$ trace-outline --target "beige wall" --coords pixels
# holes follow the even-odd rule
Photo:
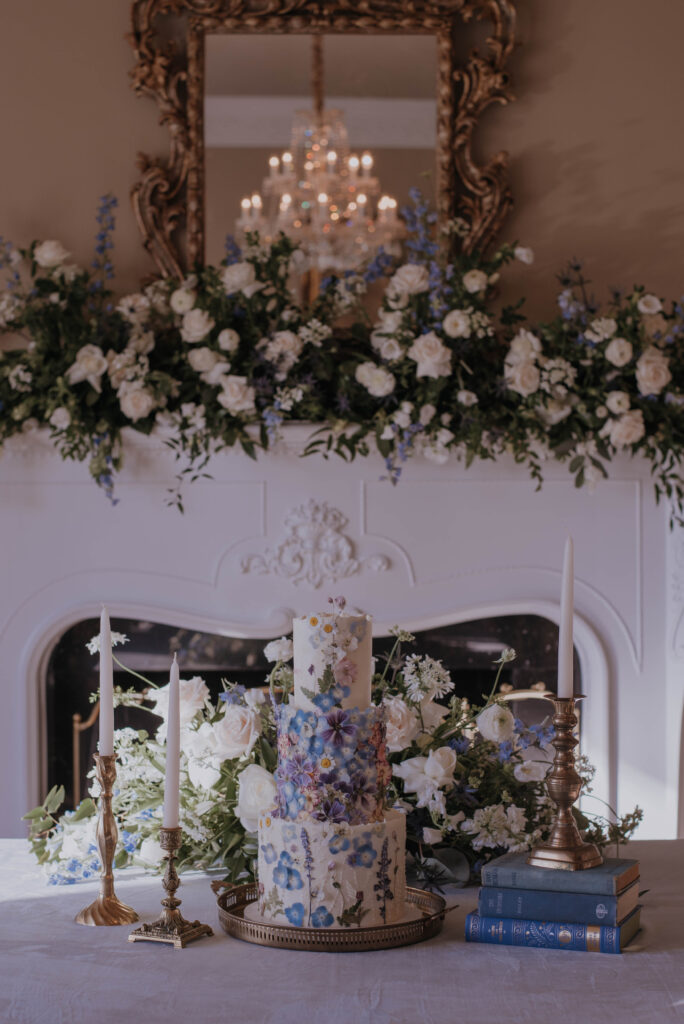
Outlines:
[[[517,102],[506,109],[490,111],[478,139],[482,152],[505,147],[510,153],[516,207],[503,236],[534,247],[538,260],[531,270],[517,266],[512,278],[515,289],[529,294],[531,312],[551,312],[555,290],[554,274],[570,255],[582,256],[599,293],[606,284],[642,281],[658,293],[675,296],[684,291],[682,275],[684,157],[681,106],[684,95],[684,74],[680,51],[684,32],[684,5],[678,0],[572,0],[520,0],[520,47],[510,63]],[[152,267],[142,249],[127,197],[135,178],[136,151],[166,154],[166,135],[157,125],[157,111],[151,101],[135,98],[128,83],[133,54],[123,36],[128,31],[129,3],[122,0],[24,0],[4,6],[0,36],[0,94],[3,98],[0,234],[24,244],[35,237],[59,237],[81,262],[90,259],[97,197],[112,190],[120,199],[115,255],[118,289],[127,290]]]

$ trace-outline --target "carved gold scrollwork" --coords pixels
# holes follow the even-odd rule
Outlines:
[[[168,161],[139,154],[141,177],[130,193],[145,246],[164,276],[178,276],[204,256],[204,148],[203,137],[204,37],[208,32],[279,33],[431,33],[437,36],[438,62],[437,105],[437,186],[439,215],[445,219],[461,213],[471,226],[464,243],[466,249],[484,248],[497,236],[512,200],[507,174],[508,156],[500,151],[481,167],[472,156],[472,137],[480,117],[491,103],[508,103],[512,98],[504,67],[514,45],[515,9],[509,0],[355,0],[133,0],[131,41],[137,62],[131,74],[135,92],[156,98],[160,112],[160,122],[169,128],[171,143]],[[463,66],[457,66],[454,51],[455,32],[461,23],[485,19],[493,23],[485,56],[474,50]]]

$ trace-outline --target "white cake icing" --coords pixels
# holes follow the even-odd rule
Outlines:
[[[401,920],[405,910],[405,817],[400,811],[387,811],[384,821],[366,825],[312,821],[301,824],[264,815],[259,823],[258,875],[259,879],[259,912],[262,918],[286,925],[327,928],[380,926]]]
[[[318,692],[326,667],[331,667],[337,681],[349,688],[349,694],[340,701],[340,707],[364,709],[369,706],[371,697],[372,659],[372,628],[370,616],[364,615],[348,615],[325,613],[312,613],[293,620],[294,689],[293,702],[300,709],[317,710],[304,690]]]

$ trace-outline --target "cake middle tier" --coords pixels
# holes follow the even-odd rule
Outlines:
[[[336,707],[325,713],[304,710],[288,703],[275,708],[277,732],[278,764],[275,774],[277,786],[277,817],[293,821],[315,820],[358,824],[381,820],[384,812],[386,788],[391,778],[391,768],[387,759],[385,740],[384,708],[372,705],[366,709]]]

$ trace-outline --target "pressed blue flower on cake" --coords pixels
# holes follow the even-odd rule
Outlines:
[[[273,879],[276,885],[287,890],[297,890],[303,888],[303,882],[300,874],[298,870],[290,866],[292,863],[292,857],[285,851],[281,851],[278,864],[273,873]]]
[[[377,852],[373,849],[371,832],[364,832],[360,838],[354,838],[353,843],[353,851],[347,857],[347,862],[350,866],[371,867],[377,856]]]
[[[297,927],[301,927],[304,921],[305,911],[304,905],[300,902],[298,902],[285,909],[285,914],[288,920],[293,925]]]
[[[310,919],[311,925],[316,928],[323,927],[330,927],[334,922],[334,917],[324,906],[320,906],[312,912]]]
[[[277,858],[277,855],[273,844],[269,843],[260,847],[264,855],[264,858],[267,864],[273,864]]]
[[[342,833],[337,833],[329,840],[328,848],[331,854],[335,855],[341,852],[343,852],[349,849],[351,844],[349,838]]]

